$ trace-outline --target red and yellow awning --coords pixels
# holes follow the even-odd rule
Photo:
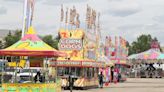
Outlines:
[[[42,56],[47,57],[62,56],[66,56],[66,53],[60,52],[50,46],[44,42],[37,36],[35,31],[34,31],[33,27],[30,27],[29,29],[23,38],[11,46],[5,49],[1,50],[0,51],[0,55],[4,55],[17,56]]]

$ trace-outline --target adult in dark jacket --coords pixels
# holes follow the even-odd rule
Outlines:
[[[38,71],[34,78],[35,83],[40,82],[42,82],[41,73]]]
[[[103,77],[104,77],[102,72],[101,72],[98,77],[99,78],[99,82],[100,88],[103,88]]]
[[[70,73],[68,78],[69,84],[70,92],[72,92],[73,88],[74,81],[73,80],[72,76],[71,75],[73,74]]]

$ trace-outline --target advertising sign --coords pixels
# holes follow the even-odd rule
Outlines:
[[[80,39],[60,39],[59,44],[59,50],[82,50],[83,46],[82,45],[82,40]]]

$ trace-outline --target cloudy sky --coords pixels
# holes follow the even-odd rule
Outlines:
[[[41,35],[47,34],[51,34],[55,36],[59,27],[60,23],[59,24],[60,18],[60,8],[61,4],[64,4],[64,7],[71,7],[74,5],[77,9],[78,12],[80,12],[80,17],[81,21],[85,21],[86,6],[87,4],[101,13],[101,19],[100,17],[101,24],[102,34],[105,38],[106,35],[117,36],[122,36],[130,42],[134,41],[139,35],[144,34],[150,34],[154,37],[157,37],[161,44],[164,46],[164,0],[36,0],[33,25],[37,32]],[[0,29],[21,29],[22,25],[23,7],[23,0],[0,0]]]

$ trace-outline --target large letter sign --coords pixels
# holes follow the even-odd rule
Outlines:
[[[81,50],[82,48],[82,40],[80,39],[60,39],[59,46],[59,50]]]

